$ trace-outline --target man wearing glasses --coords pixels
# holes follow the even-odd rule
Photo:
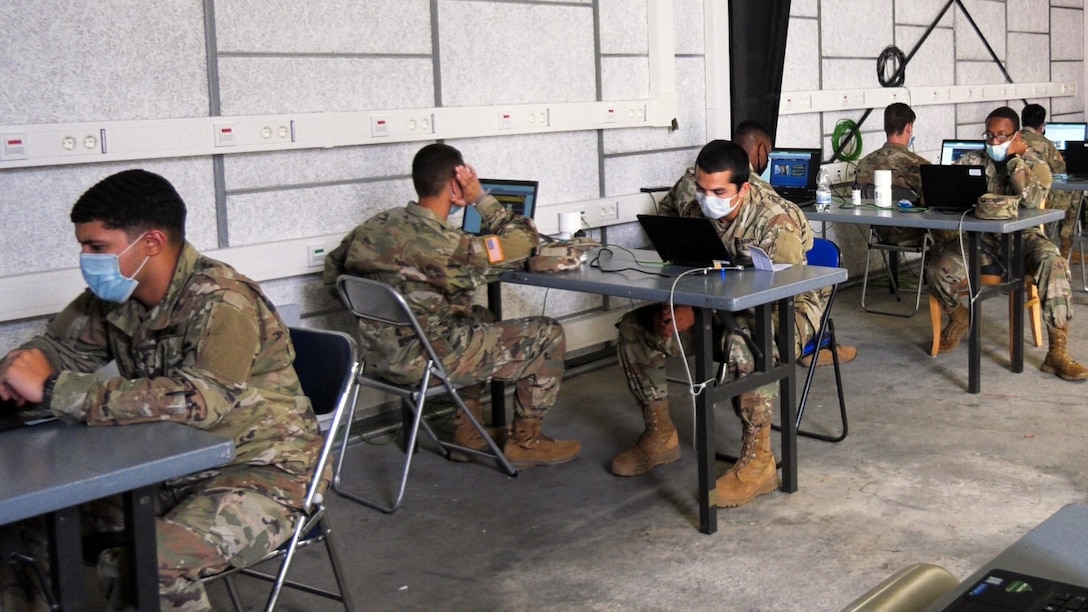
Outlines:
[[[1019,196],[1021,208],[1039,208],[1044,206],[1050,190],[1052,175],[1046,163],[1021,137],[1019,115],[1010,107],[1000,107],[991,112],[986,119],[985,150],[970,152],[959,158],[956,163],[983,166],[987,179],[989,192]],[[1067,352],[1068,327],[1072,314],[1072,295],[1068,265],[1056,246],[1037,227],[1024,231],[1025,270],[1032,275],[1040,292],[1044,319],[1049,333],[1049,350],[1040,369],[1068,380],[1083,380],[1088,378],[1088,369],[1077,363]],[[969,310],[958,302],[958,292],[966,286],[967,272],[958,241],[951,241],[926,267],[926,277],[932,293],[939,299],[949,320],[941,334],[940,353],[953,350],[969,327]],[[1001,240],[996,234],[982,235],[983,245],[983,265],[988,264],[991,255],[1001,255]]]

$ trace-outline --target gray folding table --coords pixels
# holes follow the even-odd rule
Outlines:
[[[712,356],[712,311],[717,310],[734,312],[755,309],[757,320],[754,342],[762,354],[756,356],[756,372],[720,386],[712,383],[696,397],[696,451],[699,470],[700,531],[708,534],[716,531],[716,509],[710,498],[716,484],[713,407],[716,403],[769,383],[780,383],[782,480],[781,489],[786,492],[797,491],[795,377],[793,325],[782,325],[777,336],[773,333],[772,311],[777,304],[780,320],[793,321],[793,298],[799,294],[837,284],[847,279],[846,269],[796,265],[776,272],[748,270],[687,276],[680,280],[673,291],[674,277],[688,268],[642,265],[637,262],[660,259],[653,251],[627,251],[615,249],[599,259],[600,268],[586,264],[577,270],[562,273],[506,272],[500,278],[501,282],[559,289],[664,303],[672,297],[674,304],[695,307],[695,381],[712,381],[717,369]],[[500,303],[496,288],[489,297],[493,306]],[[775,341],[781,360],[776,364],[773,358]]]
[[[119,494],[123,495],[126,543],[132,551],[133,594],[136,610],[159,610],[154,485],[163,481],[223,465],[234,457],[233,441],[182,424],[163,422],[107,427],[90,427],[80,424],[53,422],[0,433],[0,526],[40,515],[48,515],[53,588],[65,612],[84,609],[86,599],[83,586],[79,504]]]

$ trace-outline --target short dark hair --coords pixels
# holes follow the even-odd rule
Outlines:
[[[120,229],[131,239],[148,230],[155,229],[163,230],[171,244],[178,245],[185,240],[186,206],[174,187],[168,180],[157,174],[139,168],[120,172],[103,179],[81,195],[71,210],[70,219],[73,223],[78,224],[100,221],[107,229]]]
[[[1017,113],[1011,108],[1006,106],[995,108],[986,118],[985,123],[987,126],[991,119],[999,118],[1008,119],[1014,124],[1015,131],[1020,131],[1020,119]]]
[[[1045,123],[1046,117],[1046,112],[1045,108],[1038,104],[1032,103],[1026,105],[1021,112],[1021,119],[1022,125],[1033,128],[1039,128]]]
[[[733,131],[733,141],[739,143],[747,139],[751,139],[755,141],[765,140],[769,144],[773,142],[770,132],[761,122],[754,120],[743,120]]]
[[[424,147],[417,152],[412,162],[412,178],[415,191],[420,198],[436,196],[445,188],[449,180],[455,176],[457,167],[464,165],[462,154],[454,147],[441,143],[434,143]]]
[[[887,106],[884,111],[884,130],[887,136],[891,136],[902,133],[908,124],[913,124],[916,119],[916,114],[908,104],[897,102]]]
[[[739,188],[749,180],[749,161],[747,153],[737,144],[731,141],[718,139],[710,142],[701,149],[696,160],[696,166],[704,172],[713,174],[725,171],[730,171],[730,182]]]

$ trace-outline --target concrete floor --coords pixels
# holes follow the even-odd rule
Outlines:
[[[608,466],[613,455],[635,441],[643,425],[615,364],[564,381],[558,405],[546,420],[545,431],[555,437],[581,439],[582,455],[564,466],[529,469],[510,479],[487,464],[454,464],[427,450],[416,455],[403,507],[390,517],[330,494],[329,507],[360,610],[666,610],[837,610],[901,567],[918,562],[938,563],[962,579],[1066,503],[1088,501],[1088,474],[1085,470],[1085,384],[1065,382],[1038,370],[1047,348],[1027,345],[1024,373],[1007,370],[1007,302],[998,298],[984,303],[982,394],[967,394],[967,346],[937,358],[929,357],[929,317],[925,307],[909,320],[869,314],[859,309],[859,289],[841,290],[834,313],[840,342],[859,347],[858,360],[843,366],[851,435],[839,445],[801,438],[799,488],[795,494],[771,493],[742,508],[719,510],[719,532],[709,536],[697,532],[696,469],[691,448],[691,405],[682,386],[673,387],[672,410],[685,450],[682,460],[633,479],[611,476]],[[350,450],[347,482],[379,487],[398,454],[394,446],[359,446]],[[832,429],[835,406],[832,368],[820,368],[806,417],[806,427]],[[1070,343],[1074,356],[1088,363],[1088,299],[1080,292]],[[293,576],[328,582],[323,559],[316,548],[299,555]],[[737,448],[739,423],[727,407],[719,406],[719,450]],[[309,596],[286,593],[280,610],[323,610],[336,608]],[[238,579],[255,610],[265,586]],[[227,609],[222,587],[214,587],[213,601]]]

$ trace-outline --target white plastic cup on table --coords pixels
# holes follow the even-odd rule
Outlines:
[[[581,229],[581,213],[576,210],[571,212],[563,212],[559,213],[559,238],[566,240],[572,238],[573,234]]]
[[[874,173],[874,199],[876,207],[885,208],[891,208],[893,204],[892,201],[892,176],[890,170],[876,170]]]

